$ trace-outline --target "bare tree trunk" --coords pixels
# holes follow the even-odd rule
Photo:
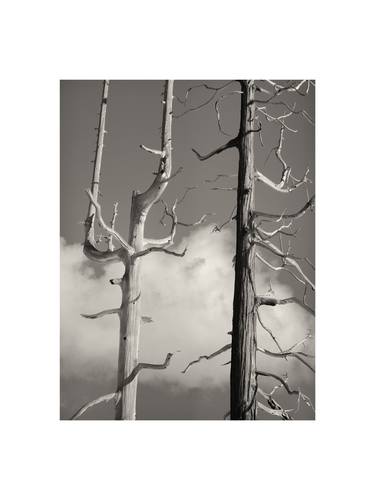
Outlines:
[[[132,371],[138,363],[139,339],[140,334],[141,312],[140,266],[141,263],[139,259],[133,260],[131,257],[127,259],[126,268],[121,287],[122,291],[122,302],[120,310],[120,327],[119,348],[118,371],[118,384],[117,391],[121,388],[124,380]],[[121,389],[122,393],[121,401],[116,407],[116,420],[134,420],[136,417],[136,405],[137,383],[138,377],[132,382]],[[133,191],[129,233],[129,241],[133,248],[137,251],[143,250],[143,242],[144,220],[140,214],[136,213],[136,198],[137,194]]]
[[[129,384],[123,386],[124,381],[136,367],[138,363],[139,342],[141,318],[141,290],[140,283],[141,261],[136,254],[145,250],[144,229],[145,221],[148,213],[153,204],[158,200],[168,184],[161,177],[169,177],[171,173],[171,151],[173,81],[167,81],[165,85],[163,103],[162,137],[159,173],[155,180],[148,190],[143,193],[133,192],[132,200],[128,241],[135,251],[135,255],[127,256],[125,263],[126,268],[121,287],[122,291],[122,302],[120,310],[120,327],[118,373],[118,386],[117,391],[121,391],[121,401],[116,407],[116,420],[134,420],[136,416],[137,377]]]
[[[239,161],[237,199],[237,216],[235,272],[232,331],[231,370],[230,382],[231,390],[231,420],[256,420],[256,409],[255,398],[257,389],[256,372],[256,304],[255,281],[255,248],[252,243],[253,237],[254,185],[254,138],[255,106],[254,102],[255,86],[253,79],[248,81],[241,81],[241,115],[238,147],[239,153]]]

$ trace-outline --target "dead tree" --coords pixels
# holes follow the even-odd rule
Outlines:
[[[223,132],[220,119],[219,106],[221,100],[232,94],[237,93],[241,95],[240,116],[240,123],[238,135],[213,151],[204,155],[193,149],[198,159],[204,161],[230,148],[237,148],[239,156],[237,187],[217,188],[212,189],[237,190],[237,204],[229,219],[220,226],[215,226],[214,231],[220,231],[224,225],[236,220],[236,240],[235,273],[231,342],[210,355],[202,356],[188,365],[184,372],[193,364],[204,358],[209,359],[231,348],[230,401],[230,419],[235,420],[255,420],[258,408],[285,419],[291,419],[288,413],[280,407],[271,394],[267,394],[258,387],[259,378],[272,377],[280,382],[282,387],[290,394],[297,394],[299,403],[301,398],[311,406],[309,398],[300,391],[291,389],[285,379],[275,374],[257,370],[257,353],[261,352],[266,355],[285,358],[294,357],[313,371],[312,367],[305,359],[308,355],[302,351],[295,351],[296,345],[284,352],[271,330],[262,323],[260,312],[261,306],[273,306],[296,302],[310,312],[314,311],[306,304],[306,291],[308,287],[315,291],[315,286],[301,266],[302,261],[311,264],[308,259],[293,255],[290,248],[285,250],[270,240],[283,234],[293,236],[291,229],[292,223],[314,207],[314,196],[296,213],[271,214],[258,212],[255,207],[255,184],[258,180],[279,193],[288,193],[310,182],[307,169],[303,178],[297,179],[291,175],[291,169],[281,155],[286,131],[295,132],[285,121],[290,116],[299,114],[312,124],[311,116],[304,110],[297,110],[284,101],[275,101],[283,94],[288,93],[307,94],[312,83],[306,80],[281,84],[272,81],[260,82],[253,80],[239,80],[240,89],[218,97],[215,104],[219,129]],[[281,299],[259,296],[256,291],[255,263],[257,258],[273,270],[286,270],[305,286],[303,299],[292,297]],[[262,126],[259,116],[263,117],[269,122],[278,124],[280,131],[278,145],[272,149],[281,167],[281,176],[279,183],[274,182],[263,174],[257,166],[254,144],[254,139],[257,133],[262,143]],[[259,347],[257,343],[257,326],[258,322],[270,334],[277,348],[276,353]],[[260,252],[265,249],[281,259],[281,265],[276,267],[269,263]],[[267,103],[283,106],[287,110],[280,115],[274,116],[267,111]],[[218,91],[229,84],[218,88],[204,87],[215,91],[203,105],[212,102]],[[279,224],[273,231],[267,231],[263,225],[264,221]],[[257,401],[258,393],[266,399],[268,407]],[[225,174],[219,174],[216,179],[207,181],[212,183],[220,177],[231,177]],[[200,106],[189,109],[195,111]],[[266,98],[258,98],[259,94]]]
[[[119,205],[115,203],[111,223],[107,224],[103,218],[100,204],[98,200],[105,128],[109,81],[105,79],[103,89],[91,189],[87,191],[89,202],[88,214],[85,223],[85,237],[83,249],[85,255],[93,261],[102,263],[121,262],[125,268],[123,278],[111,280],[111,284],[121,286],[122,298],[120,307],[99,312],[95,314],[83,314],[85,318],[96,319],[108,314],[117,314],[120,322],[117,388],[115,392],[100,397],[84,405],[72,418],[76,419],[91,407],[102,402],[114,400],[116,407],[115,419],[120,420],[134,420],[136,415],[137,375],[141,369],[165,369],[168,365],[173,353],[168,354],[163,364],[156,365],[138,362],[141,319],[149,321],[148,317],[141,317],[141,297],[140,276],[142,259],[149,254],[155,252],[162,252],[175,257],[184,257],[186,250],[179,252],[169,249],[173,245],[178,224],[188,226],[203,222],[205,215],[198,223],[188,224],[178,221],[176,213],[177,204],[183,200],[178,200],[170,207],[164,203],[164,216],[171,218],[171,231],[165,238],[159,239],[148,238],[144,234],[145,221],[152,206],[160,200],[170,180],[182,170],[180,168],[172,175],[172,124],[173,80],[167,80],[164,85],[161,136],[161,150],[152,149],[143,145],[139,146],[145,151],[159,157],[159,166],[153,182],[144,192],[132,191],[131,210],[128,239],[127,240],[116,231],[115,224]],[[95,234],[95,220],[105,232],[106,249],[100,249]]]

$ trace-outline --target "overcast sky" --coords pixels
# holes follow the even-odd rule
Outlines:
[[[192,222],[208,211],[217,213],[195,230],[179,228],[176,240],[177,248],[188,245],[188,252],[182,260],[160,254],[151,254],[142,260],[142,314],[152,316],[153,322],[142,325],[140,361],[161,363],[167,352],[182,351],[174,355],[169,369],[158,372],[145,370],[140,374],[137,407],[137,419],[221,419],[229,409],[229,365],[222,366],[231,356],[227,353],[213,360],[195,365],[185,374],[180,373],[189,361],[202,354],[208,354],[229,342],[228,332],[231,328],[233,288],[234,225],[217,234],[212,232],[212,226],[227,219],[235,203],[235,191],[211,191],[212,184],[204,181],[222,173],[236,174],[238,152],[230,150],[203,163],[199,162],[191,150],[192,146],[204,154],[229,139],[218,130],[214,106],[205,107],[173,121],[173,169],[183,166],[183,172],[169,183],[164,198],[170,203],[189,186],[197,186],[178,209],[179,220]],[[122,265],[94,266],[82,255],[82,226],[78,223],[85,218],[88,203],[83,190],[90,186],[102,81],[62,81],[61,86],[61,413],[61,418],[68,418],[85,402],[115,389],[117,374],[118,320],[115,316],[88,321],[79,315],[119,306],[120,292],[107,281],[122,274]],[[160,146],[161,96],[163,81],[110,81],[105,143],[103,158],[101,187],[104,218],[110,219],[113,202],[119,201],[118,231],[127,237],[131,192],[135,189],[144,190],[151,182],[157,166],[157,158],[139,149],[140,143],[155,149]],[[308,166],[314,180],[314,127],[298,115],[288,120],[289,126],[298,129],[298,135],[287,131],[283,156],[291,166],[294,177],[302,177]],[[262,311],[264,320],[275,332],[281,345],[286,349],[314,329],[312,318],[296,304]],[[258,183],[256,187],[256,205],[259,210],[273,212],[299,209],[307,200],[306,189],[301,188],[288,195],[280,194]],[[288,373],[290,384],[299,387],[314,400],[314,378],[312,373],[297,361],[267,359],[259,353],[259,366],[283,374]],[[273,156],[264,164],[271,149],[278,142],[278,126],[262,118],[264,148],[257,137],[256,166],[277,181],[281,167]],[[258,292],[266,293],[271,277],[273,289],[280,298],[304,292],[284,271],[277,275],[263,266],[257,266]],[[293,245],[294,253],[314,259],[314,216],[310,213],[296,227],[302,226]],[[222,101],[221,112],[223,129],[232,136],[237,133],[239,121],[239,95],[233,94]],[[167,229],[160,224],[161,206],[156,204],[146,221],[146,236],[164,236]],[[297,102],[297,109],[303,107],[314,117],[314,93],[312,87],[307,97],[288,96],[288,103]],[[83,419],[113,419],[113,404],[92,408]],[[213,92],[198,88],[191,93],[188,106],[204,102]],[[183,98],[187,88],[201,82],[175,81],[174,94]],[[287,408],[295,408],[295,399],[277,391],[277,400]],[[259,345],[274,349],[267,333],[259,326]],[[295,418],[314,418],[311,410],[303,405]],[[220,186],[235,186],[235,177],[217,181]],[[275,383],[262,379],[262,386],[266,391]],[[233,83],[222,92],[238,90],[238,84]],[[185,108],[175,100],[175,113]],[[280,107],[273,106],[271,112],[280,112]],[[313,352],[313,341],[305,348]],[[257,418],[268,418],[260,410]],[[214,86],[225,83],[210,81]],[[313,279],[311,269],[305,269]]]

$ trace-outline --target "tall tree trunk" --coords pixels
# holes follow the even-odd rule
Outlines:
[[[135,255],[127,255],[125,262],[125,272],[122,282],[122,302],[120,310],[120,326],[118,372],[118,384],[117,391],[121,391],[121,399],[116,408],[116,420],[136,420],[137,377],[129,384],[123,387],[123,382],[130,374],[138,363],[139,342],[141,318],[141,289],[140,285],[141,259],[135,257],[136,253],[143,251],[148,242],[144,237],[144,226],[147,215],[153,204],[160,198],[168,183],[166,179],[171,175],[171,161],[173,81],[166,81],[163,100],[163,108],[162,131],[159,172],[151,186],[143,193],[133,192],[132,200],[128,241],[135,251]]]
[[[173,80],[165,80],[163,99],[161,149],[157,150],[141,145],[142,149],[159,157],[159,168],[151,185],[142,193],[133,190],[132,198],[128,242],[115,229],[115,221],[118,211],[116,202],[110,226],[104,221],[98,199],[102,150],[105,131],[105,120],[109,82],[105,80],[103,85],[103,89],[97,141],[97,145],[91,189],[86,191],[90,200],[88,216],[85,221],[85,237],[83,249],[85,255],[91,260],[102,263],[115,262],[122,262],[126,268],[123,278],[109,280],[114,285],[121,285],[122,301],[120,308],[110,309],[93,314],[82,314],[85,318],[96,319],[108,314],[118,314],[120,322],[117,392],[107,394],[85,404],[73,415],[72,419],[78,418],[90,408],[100,403],[115,400],[116,404],[115,419],[120,420],[134,420],[136,416],[137,374],[143,369],[164,369],[168,366],[173,353],[168,353],[163,364],[139,363],[138,358],[141,316],[141,291],[140,284],[141,258],[152,252],[163,252],[178,257],[184,257],[186,249],[181,253],[167,249],[173,244],[178,222],[175,210],[178,200],[174,204],[170,210],[165,203],[165,215],[171,218],[172,223],[170,234],[166,237],[158,239],[144,237],[144,227],[148,212],[164,193],[170,179],[180,172],[181,168],[172,175],[172,150]],[[108,243],[108,250],[102,250],[98,248],[94,230],[95,218],[108,235],[105,237]],[[206,214],[197,222],[183,226],[194,226],[203,222],[208,214]],[[121,245],[115,250],[113,238]]]
[[[255,249],[252,244],[253,234],[254,186],[254,137],[255,107],[254,101],[255,85],[253,80],[241,80],[241,115],[238,148],[239,152],[239,162],[237,200],[237,216],[235,272],[232,331],[231,370],[230,380],[231,392],[231,420],[256,420],[256,409],[255,398],[257,389],[256,370],[256,312],[255,275],[254,271],[255,261]]]

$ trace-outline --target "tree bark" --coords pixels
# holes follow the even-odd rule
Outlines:
[[[168,183],[164,180],[171,176],[172,162],[171,153],[172,125],[173,81],[168,80],[165,84],[163,106],[162,132],[159,171],[150,187],[143,193],[133,192],[132,199],[129,232],[129,243],[135,250],[135,255],[127,255],[125,262],[125,272],[122,282],[122,302],[120,310],[120,328],[117,390],[121,390],[121,398],[116,408],[115,420],[136,420],[137,377],[129,384],[123,387],[123,382],[138,364],[138,358],[141,316],[141,288],[140,284],[141,270],[141,258],[135,258],[136,253],[145,250],[144,227],[147,215],[151,207],[162,195]]]
[[[256,404],[255,400],[257,388],[256,369],[256,321],[255,264],[255,248],[252,243],[253,237],[254,187],[255,180],[254,171],[254,138],[255,106],[254,101],[255,85],[253,80],[241,80],[241,114],[238,146],[239,154],[238,186],[237,191],[237,216],[235,274],[232,329],[231,373],[230,377],[231,397],[231,420],[256,420]]]

